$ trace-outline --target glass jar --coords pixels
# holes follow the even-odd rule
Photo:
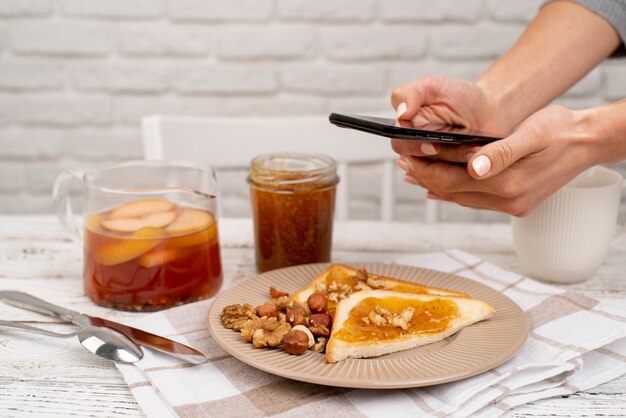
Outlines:
[[[336,186],[339,181],[336,171],[336,162],[331,158],[323,155],[290,153],[260,155],[252,160],[248,181],[250,188],[254,226],[256,266],[259,272],[300,264],[330,261]]]

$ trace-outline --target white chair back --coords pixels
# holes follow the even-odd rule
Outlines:
[[[348,195],[349,185],[347,167],[351,163],[379,162],[383,165],[380,195],[381,199],[380,220],[389,221],[394,218],[394,187],[393,183],[396,155],[386,139],[348,129],[343,129],[330,124],[327,117],[202,117],[148,116],[141,120],[145,159],[174,159],[203,161],[211,165],[219,172],[220,168],[247,168],[253,156],[274,152],[295,152],[327,154],[338,162],[338,173],[341,179],[337,190],[336,219],[344,220],[348,218]]]

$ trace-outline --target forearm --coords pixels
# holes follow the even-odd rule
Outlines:
[[[477,80],[477,84],[492,101],[492,107],[497,110],[500,124],[512,128],[531,114],[543,107],[574,84],[615,50],[620,42],[617,32],[607,21],[584,7],[567,1],[555,1],[544,6],[512,48],[495,63]]]

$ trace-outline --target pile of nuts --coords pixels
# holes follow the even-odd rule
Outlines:
[[[271,300],[255,308],[249,304],[242,305],[238,304],[226,306],[222,311],[220,317],[225,327],[240,332],[244,340],[251,343],[257,348],[282,346],[284,350],[291,354],[302,354],[309,349],[320,353],[324,351],[332,328],[332,318],[328,311],[327,297],[322,293],[313,293],[304,304],[289,298],[288,294],[271,287],[270,292]]]

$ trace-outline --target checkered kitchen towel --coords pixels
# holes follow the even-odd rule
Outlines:
[[[147,349],[144,359],[134,365],[118,365],[139,404],[149,417],[177,416],[184,417],[264,416],[309,417],[324,415],[323,411],[332,411],[333,416],[351,417],[408,416],[498,416],[518,405],[540,399],[588,389],[626,374],[626,309],[585,297],[514,274],[461,251],[451,251],[405,257],[395,262],[458,274],[487,285],[506,294],[524,310],[531,324],[531,334],[519,353],[508,362],[490,371],[461,381],[423,388],[391,390],[369,390],[336,388],[292,381],[260,371],[231,357],[216,344],[207,331],[206,316],[210,301],[187,305],[147,316],[133,324],[194,346],[207,355],[209,362],[194,366],[174,358]]]

